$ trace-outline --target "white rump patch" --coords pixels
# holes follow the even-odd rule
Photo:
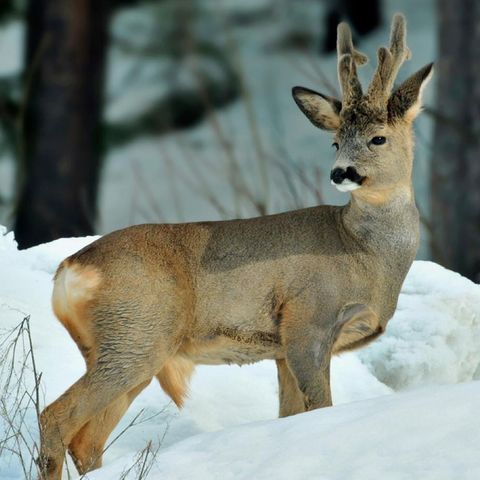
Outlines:
[[[361,187],[360,186],[359,184],[348,179],[344,179],[341,184],[334,183],[331,179],[331,184],[335,186],[339,191],[343,192],[347,192],[355,190]]]

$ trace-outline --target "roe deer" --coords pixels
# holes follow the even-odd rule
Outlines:
[[[198,223],[135,226],[108,234],[63,261],[54,279],[53,309],[80,349],[87,364],[87,372],[41,414],[41,445],[39,468],[44,478],[59,480],[67,447],[81,473],[100,466],[106,439],[131,403],[153,377],[180,408],[195,364],[250,363],[265,359],[277,360],[281,417],[331,405],[329,373],[331,355],[362,346],[381,334],[395,310],[400,289],[418,248],[419,222],[412,186],[413,139],[412,122],[421,109],[422,90],[432,74],[432,64],[425,66],[393,90],[393,82],[402,63],[409,57],[403,15],[393,17],[390,47],[378,49],[378,65],[367,93],[363,94],[356,70],[367,58],[353,47],[348,25],[338,25],[338,74],[343,96],[342,101],[297,86],[292,90],[295,102],[315,126],[333,133],[337,156],[331,174],[332,183],[343,191],[351,191],[351,199],[346,206],[320,206],[252,219]]]

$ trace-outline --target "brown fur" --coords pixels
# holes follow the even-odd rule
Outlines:
[[[180,408],[183,406],[184,399],[187,393],[188,385],[188,381],[192,374],[194,369],[194,363],[186,357],[177,356],[166,361],[159,373],[156,376],[163,390],[169,395],[176,405]]]
[[[383,328],[376,313],[371,309],[361,304],[359,305],[347,305],[339,314],[338,318],[341,326],[341,332],[336,338],[331,351],[335,354],[345,351],[352,350],[363,346],[371,341],[383,332]]]
[[[339,147],[335,166],[354,166],[365,180],[345,207],[322,206],[251,219],[171,225],[140,225],[108,234],[65,260],[56,273],[53,296],[53,310],[81,349],[87,364],[87,372],[41,414],[40,475],[51,480],[60,480],[65,449],[69,449],[81,473],[99,466],[106,439],[137,394],[156,376],[165,391],[179,407],[183,404],[189,379],[196,364],[250,363],[265,359],[277,360],[281,417],[331,405],[330,361],[333,354],[365,345],[383,332],[396,307],[400,288],[414,258],[418,244],[419,225],[411,181],[413,154],[412,120],[421,107],[421,93],[430,75],[431,65],[413,75],[390,95],[389,86],[406,55],[404,19],[394,18],[390,50],[383,51],[375,86],[364,97],[355,70],[366,59],[353,48],[350,32],[344,24],[339,30],[339,75],[344,96],[342,102],[298,86],[293,92],[297,104],[315,126],[333,131]],[[387,142],[372,147],[371,138],[385,135]]]
[[[300,87],[295,87],[293,91],[293,95],[296,102],[299,107],[314,125],[327,130],[334,131],[338,129],[340,125],[340,119],[338,115],[341,109],[341,103],[330,97],[318,93],[311,90]]]
[[[303,412],[305,411],[305,404],[304,397],[300,391],[295,377],[290,370],[287,363],[284,359],[276,360],[279,386],[279,417],[284,417]]]
[[[146,381],[118,398],[100,413],[88,421],[77,433],[73,438],[68,446],[68,450],[73,459],[78,471],[82,475],[91,470],[102,467],[102,458],[106,442],[111,432],[122,417],[132,402],[151,381]]]

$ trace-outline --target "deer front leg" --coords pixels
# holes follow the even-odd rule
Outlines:
[[[330,365],[332,342],[328,335],[321,334],[313,329],[300,328],[296,331],[289,334],[287,340],[287,352],[286,359],[288,367],[292,374],[295,378],[299,389],[303,395],[304,407],[307,411],[332,405],[330,385]]]

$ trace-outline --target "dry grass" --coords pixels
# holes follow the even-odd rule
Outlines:
[[[16,328],[2,335],[0,345],[0,457],[10,455],[10,462],[19,465],[26,479],[35,478],[36,467],[35,459],[38,455],[38,444],[39,432],[38,423],[32,422],[32,416],[37,419],[40,411],[41,387],[41,375],[37,370],[32,344],[32,339],[30,329],[30,317],[26,316]],[[33,431],[31,425],[35,425]]]
[[[25,480],[37,479],[37,466],[35,461],[39,454],[39,446],[40,430],[38,421],[41,407],[45,403],[41,372],[38,371],[34,353],[32,336],[30,326],[30,316],[26,316],[13,330],[0,331],[0,456],[15,472],[20,469]],[[122,473],[121,479],[138,480],[145,479],[154,465],[156,457],[168,429],[168,423],[162,435],[156,442],[149,441],[143,449],[139,451],[133,464]],[[128,431],[164,413],[164,409],[149,416],[142,410],[118,433],[109,442],[102,453],[106,452],[121,437]],[[65,462],[67,478],[73,478],[67,461]],[[87,479],[88,474],[79,478]]]

